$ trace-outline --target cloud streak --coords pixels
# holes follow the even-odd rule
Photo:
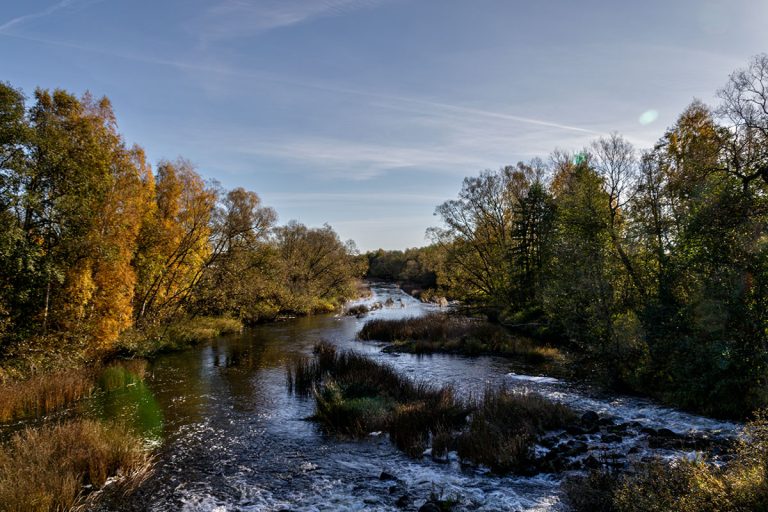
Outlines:
[[[220,40],[248,36],[276,29],[304,23],[318,18],[345,15],[356,10],[374,7],[387,0],[221,0],[207,10],[205,14],[194,25],[193,29],[205,43]]]
[[[262,82],[266,81],[306,89],[364,98],[372,101],[372,105],[395,110],[404,110],[415,114],[432,115],[437,111],[457,115],[479,117],[496,120],[508,121],[588,135],[601,136],[607,133],[565,123],[516,115],[511,113],[470,107],[412,97],[401,96],[361,90],[322,82],[292,79],[261,71],[256,72],[233,68],[158,58],[148,57],[141,55],[114,52],[100,48],[88,47],[62,41],[5,33],[0,29],[0,35],[85,51],[153,65],[172,67],[183,71],[250,79]],[[73,4],[75,0],[70,0],[67,4]]]
[[[34,20],[44,18],[64,9],[86,4],[94,3],[101,0],[62,0],[41,11],[16,17],[0,25],[0,34],[7,34],[11,29],[20,27]]]

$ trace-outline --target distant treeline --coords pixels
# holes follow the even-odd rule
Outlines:
[[[365,254],[368,263],[367,278],[410,284],[425,289],[434,289],[437,285],[437,276],[435,270],[436,247],[432,246],[421,248],[411,248],[403,251],[378,249]]]
[[[577,154],[556,150],[548,161],[536,160],[466,178],[457,200],[446,201],[436,209],[443,226],[430,230],[434,241],[432,264],[439,284],[447,293],[507,324],[572,344],[613,384],[657,395],[674,404],[709,413],[740,416],[768,403],[768,132],[768,55],[759,55],[744,69],[734,73],[719,94],[721,102],[715,109],[695,100],[650,150],[639,151],[618,134],[602,137]],[[374,257],[370,267],[382,263]]]
[[[187,315],[228,315],[251,323],[283,313],[301,314],[333,309],[356,292],[354,278],[362,276],[366,265],[352,243],[343,243],[330,227],[310,228],[295,222],[276,227],[276,212],[263,206],[257,194],[240,188],[224,192],[217,184],[204,181],[187,160],[161,161],[153,171],[140,147],[127,145],[119,133],[110,102],[87,94],[80,99],[65,91],[37,90],[30,105],[12,85],[0,83],[0,353],[19,341],[41,336],[77,337],[92,347],[108,348],[129,327],[161,323]]]

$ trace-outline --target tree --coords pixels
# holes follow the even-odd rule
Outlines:
[[[754,182],[761,179],[763,188],[768,184],[768,54],[761,54],[754,57],[746,68],[733,73],[725,87],[717,93],[723,102],[717,112],[726,121],[729,135],[725,148],[726,157],[723,168],[727,172],[740,180],[745,193],[749,192]]]
[[[441,283],[449,289],[453,295],[468,303],[485,307],[495,314],[508,306],[511,292],[512,232],[515,198],[512,192],[514,168],[506,167],[496,172],[484,171],[479,176],[465,178],[457,200],[448,201],[437,207],[436,213],[441,219],[445,227],[432,229],[430,233],[434,241],[446,250],[446,271],[442,276]]]
[[[139,285],[136,290],[135,301],[137,318],[153,321],[178,313],[200,278],[202,269],[211,256],[212,221],[218,197],[217,191],[206,185],[190,163],[183,159],[176,162],[162,162],[158,167],[155,190],[155,206],[151,215],[145,218],[139,237],[136,264],[139,275]]]
[[[334,309],[345,299],[354,296],[354,280],[365,273],[366,268],[357,257],[357,250],[352,242],[343,243],[330,226],[326,224],[321,228],[309,228],[302,224],[293,221],[274,230],[275,244],[282,263],[282,274],[281,279],[285,292],[285,300],[290,306],[288,310],[304,313]]]

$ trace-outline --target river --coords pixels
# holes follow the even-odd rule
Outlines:
[[[559,493],[563,474],[542,474],[532,477],[494,476],[480,469],[462,467],[453,456],[450,463],[411,459],[391,445],[385,435],[372,435],[360,441],[344,441],[323,434],[307,417],[313,413],[313,399],[290,395],[286,386],[286,363],[299,354],[310,355],[315,342],[326,339],[342,349],[356,350],[391,365],[404,374],[439,385],[452,384],[460,394],[480,393],[488,384],[529,389],[569,404],[580,411],[590,410],[631,426],[611,449],[633,454],[629,457],[661,457],[696,456],[691,452],[666,448],[651,450],[643,427],[662,428],[716,438],[732,436],[740,425],[712,420],[666,408],[642,399],[609,395],[547,376],[529,375],[506,359],[491,357],[472,358],[447,355],[420,356],[383,353],[381,343],[357,341],[354,336],[368,318],[392,318],[424,314],[436,307],[423,304],[393,286],[373,285],[373,296],[360,302],[372,304],[392,298],[395,305],[377,310],[360,319],[349,316],[320,316],[292,319],[246,330],[242,335],[222,338],[198,348],[160,357],[152,364],[145,384],[130,392],[134,395],[97,405],[102,415],[121,417],[141,428],[149,442],[157,445],[155,471],[129,498],[107,506],[109,510],[214,512],[235,511],[315,511],[400,510],[395,501],[405,493],[413,498],[406,510],[417,510],[431,492],[460,501],[456,510],[499,511],[535,511],[566,510]],[[604,449],[598,436],[587,439],[593,455]],[[398,479],[380,479],[383,471]]]

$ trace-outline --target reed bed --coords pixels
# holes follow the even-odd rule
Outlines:
[[[529,339],[511,335],[504,327],[483,320],[464,317],[443,313],[434,313],[424,316],[399,319],[374,319],[367,322],[358,334],[360,340],[374,340],[393,343],[385,350],[395,352],[403,352],[425,354],[440,352],[460,354],[469,356],[489,354],[521,358],[533,363],[540,363],[560,358],[558,349],[538,344]]]
[[[6,422],[28,417],[38,417],[46,415],[92,394],[94,387],[93,377],[89,372],[74,370],[37,375],[23,381],[15,381],[0,385],[0,422]]]
[[[313,417],[326,432],[347,437],[360,438],[374,432],[387,432],[392,443],[409,455],[417,457],[431,447],[433,458],[443,457],[448,451],[456,450],[460,458],[467,462],[486,466],[497,472],[517,471],[531,460],[533,446],[538,436],[546,431],[561,428],[576,420],[576,415],[566,406],[554,403],[536,394],[518,393],[503,389],[488,389],[479,400],[460,400],[449,386],[440,388],[421,382],[415,382],[399,374],[391,367],[354,352],[339,352],[329,343],[323,342],[316,345],[314,358],[296,358],[287,369],[289,389],[298,395],[314,395],[316,407]]]
[[[0,447],[0,512],[53,512],[66,511],[87,499],[87,492],[101,488],[112,477],[136,479],[149,471],[150,459],[139,438],[121,426],[113,424],[104,424],[90,420],[78,420],[65,423],[46,425],[40,428],[28,428],[14,435],[9,442]]]

